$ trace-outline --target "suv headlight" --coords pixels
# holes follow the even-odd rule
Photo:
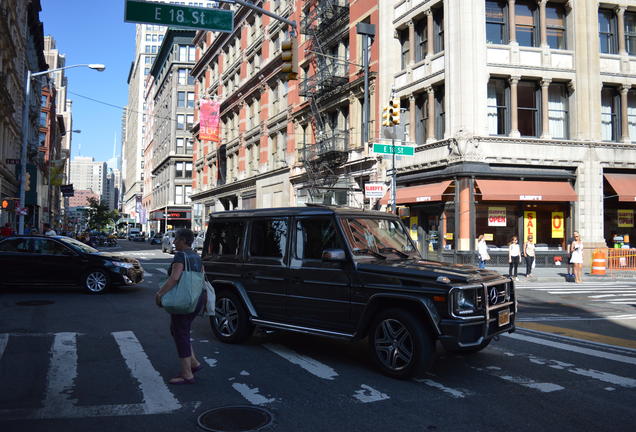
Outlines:
[[[112,261],[114,262],[112,262],[114,266],[129,269],[134,267],[133,264],[126,262]]]
[[[477,289],[459,289],[455,291],[454,296],[453,308],[456,315],[468,315],[477,312],[477,305],[478,301],[477,296]]]

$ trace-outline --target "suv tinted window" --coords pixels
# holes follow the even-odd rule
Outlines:
[[[233,221],[229,221],[225,222],[217,222],[212,225],[210,229],[210,239],[208,247],[208,254],[215,256],[236,256],[240,255],[242,245],[245,233],[245,222]]]
[[[281,259],[285,256],[288,234],[288,220],[284,219],[271,219],[269,220],[256,220],[252,222],[251,227],[249,255],[253,257],[258,257],[277,258]]]
[[[345,249],[333,219],[329,217],[309,217],[296,220],[296,239],[294,247],[295,254],[295,258],[303,260],[321,260],[324,249]]]

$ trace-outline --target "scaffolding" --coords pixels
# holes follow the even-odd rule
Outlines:
[[[314,139],[313,143],[305,146],[300,151],[299,158],[306,170],[308,182],[308,192],[312,201],[323,196],[324,190],[332,187],[338,180],[337,169],[348,161],[349,139],[349,131],[325,124],[324,117],[324,101],[339,88],[348,83],[348,60],[334,54],[328,49],[339,42],[335,37],[344,26],[348,26],[349,16],[348,0],[306,0],[305,5],[305,13],[300,24],[300,32],[309,37],[305,52],[309,53],[310,61],[313,66],[314,74],[306,77],[300,83],[299,95],[307,99],[311,112],[311,123]]]

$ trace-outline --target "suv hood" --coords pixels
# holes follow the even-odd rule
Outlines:
[[[377,260],[358,262],[356,264],[358,270],[371,273],[386,274],[410,278],[434,280],[440,277],[447,277],[452,282],[468,283],[469,282],[485,282],[503,277],[498,272],[490,270],[480,269],[471,265],[452,264],[434,261],[419,259],[412,259],[410,260]]]

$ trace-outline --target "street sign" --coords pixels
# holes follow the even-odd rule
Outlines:
[[[11,165],[16,165],[20,163],[20,159],[13,159],[7,158],[6,160],[5,158],[5,163]]]
[[[17,215],[22,215],[27,216],[28,214],[28,208],[24,207],[16,207],[15,211]]]
[[[199,29],[226,32],[232,32],[234,28],[234,11],[222,9],[205,8],[159,3],[150,3],[145,1],[135,0],[125,0],[125,8],[124,21],[128,22],[164,25],[172,27]]]
[[[393,149],[395,149],[395,155],[400,156],[414,156],[414,147],[408,146],[385,144],[373,143],[373,150],[375,153],[386,154],[393,154]]]
[[[380,198],[384,197],[386,190],[384,183],[366,183],[364,186],[365,194],[365,198]]]

